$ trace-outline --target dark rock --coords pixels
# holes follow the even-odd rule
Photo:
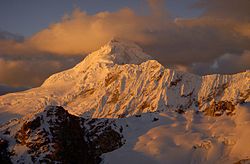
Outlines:
[[[182,109],[178,109],[174,111],[180,114],[184,114],[185,112],[186,111]]]
[[[250,159],[243,159],[241,160],[240,160],[234,163],[235,164],[246,164],[250,163]]]
[[[44,111],[46,119],[41,116],[36,117],[34,120],[24,123],[23,125],[16,135],[16,139],[18,143],[25,145],[29,148],[28,152],[31,156],[34,163],[46,162],[47,163],[55,162],[56,161],[62,163],[99,163],[92,155],[88,154],[89,148],[87,144],[84,140],[84,131],[80,125],[80,121],[79,118],[70,114],[65,110],[61,107],[53,107],[51,106]],[[42,128],[41,122],[48,124],[50,126],[47,128]],[[46,153],[48,154],[41,160],[39,157]]]
[[[178,83],[182,81],[182,77],[179,77],[173,81],[170,82],[170,86],[168,87],[177,86]]]
[[[204,110],[205,115],[212,116],[220,116],[225,113],[228,115],[233,115],[235,110],[235,105],[232,104],[232,102],[226,101],[221,101],[217,102],[213,102],[213,104],[212,104]]]
[[[10,157],[12,155],[8,150],[8,145],[9,145],[8,141],[4,140],[5,139],[0,138],[0,163],[3,164],[10,164],[12,163]]]
[[[124,144],[123,136],[120,134],[123,130],[123,128],[121,127],[119,128],[116,126],[117,130],[114,130],[111,126],[115,124],[112,119],[95,119],[94,121],[92,120],[86,122],[85,124],[89,126],[90,128],[85,130],[85,135],[87,139],[88,145],[89,143],[91,153],[89,154],[93,154],[95,156],[100,156],[101,154],[109,152],[119,148]]]
[[[2,134],[9,135],[11,133],[9,132],[11,131],[7,130]]]
[[[153,122],[158,121],[160,119],[155,117],[152,121]]]
[[[121,134],[123,131],[123,127],[121,126],[119,130]]]
[[[22,126],[20,130],[16,133],[15,137],[18,144],[24,145],[29,148],[28,153],[34,163],[52,163],[56,162],[61,163],[86,163],[93,164],[102,162],[100,156],[104,153],[112,151],[120,147],[124,144],[121,133],[123,129],[116,126],[115,127],[115,123],[110,120],[106,119],[94,119],[86,120],[82,118],[69,114],[63,107],[57,106],[51,106],[46,108],[44,112],[37,115],[37,117],[30,121],[25,122]],[[117,130],[112,129],[117,127]]]

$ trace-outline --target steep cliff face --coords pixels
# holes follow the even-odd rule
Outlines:
[[[94,52],[88,56],[80,63],[71,69],[53,75],[47,79],[41,87],[29,90],[24,92],[5,95],[0,97],[0,101],[1,123],[5,122],[11,118],[19,118],[27,114],[34,114],[48,105],[57,105],[62,106],[72,114],[89,118],[117,118],[130,116],[143,113],[167,110],[169,109],[174,110],[184,111],[189,108],[202,111],[214,110],[219,115],[222,111],[216,104],[221,104],[227,102],[232,105],[223,106],[223,112],[228,110],[233,113],[234,106],[240,103],[249,102],[250,86],[250,72],[248,71],[232,75],[215,75],[199,76],[188,73],[181,72],[165,68],[159,63],[146,54],[135,44],[119,40],[112,40],[98,51]],[[216,115],[214,112],[206,112],[207,114]],[[225,108],[230,107],[230,109]]]

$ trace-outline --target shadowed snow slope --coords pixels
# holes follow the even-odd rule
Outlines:
[[[126,41],[118,40],[112,40],[99,50],[94,52],[89,55],[80,63],[73,68],[53,75],[46,80],[41,87],[28,90],[23,92],[4,95],[0,97],[0,123],[4,123],[10,119],[19,118],[28,114],[32,115],[49,105],[55,105],[62,106],[72,114],[80,116],[96,118],[104,117],[113,118],[125,117],[142,113],[166,110],[166,109],[179,110],[183,111],[189,108],[204,111],[209,115],[220,115],[224,112],[231,114],[234,110],[234,106],[243,102],[249,102],[250,84],[250,72],[248,71],[232,75],[210,75],[202,77],[165,68],[159,63],[143,52],[141,48],[134,44]]]

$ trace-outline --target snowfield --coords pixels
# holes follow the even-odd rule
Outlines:
[[[117,163],[124,164],[150,164],[154,163],[165,164],[180,164],[184,163],[197,164],[222,164],[230,164],[235,163],[241,160],[250,158],[250,144],[249,140],[250,132],[250,104],[242,106],[237,106],[237,114],[233,116],[228,116],[224,115],[219,117],[213,117],[205,116],[201,113],[197,113],[193,110],[189,110],[184,114],[179,114],[175,112],[168,112],[148,114],[142,114],[141,117],[133,117],[117,120],[125,128],[123,133],[126,143],[121,148],[109,153],[103,154],[104,163],[109,164],[113,164]]]

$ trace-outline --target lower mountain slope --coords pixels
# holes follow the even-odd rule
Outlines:
[[[122,163],[144,163],[146,164],[157,163],[161,164],[166,163],[185,163],[196,164],[205,163],[210,164],[250,163],[250,144],[249,140],[250,130],[250,116],[249,103],[242,105],[237,105],[235,115],[231,116],[224,114],[219,117],[206,116],[200,112],[196,112],[192,109],[188,109],[184,112],[167,111],[141,114],[124,118],[119,118],[109,119],[105,118],[97,119],[86,119],[69,114],[64,108],[57,106],[49,106],[42,112],[31,118],[26,117],[18,120],[13,121],[0,127],[0,162],[4,163],[102,163],[109,164]]]
[[[243,105],[237,105],[236,114],[233,116],[229,116],[225,114],[219,117],[204,116],[202,113],[196,112],[189,110],[182,114],[170,111],[166,112],[148,114],[143,114],[139,116],[122,119],[118,119],[116,125],[124,125],[123,135],[126,140],[125,144],[120,148],[108,153],[103,154],[104,163],[111,164],[119,163],[122,164],[130,163],[157,164],[164,164],[168,163],[175,164],[185,163],[194,164],[228,164],[239,163],[246,164],[250,163],[250,144],[249,140],[250,130],[250,109],[249,111],[250,103]]]

